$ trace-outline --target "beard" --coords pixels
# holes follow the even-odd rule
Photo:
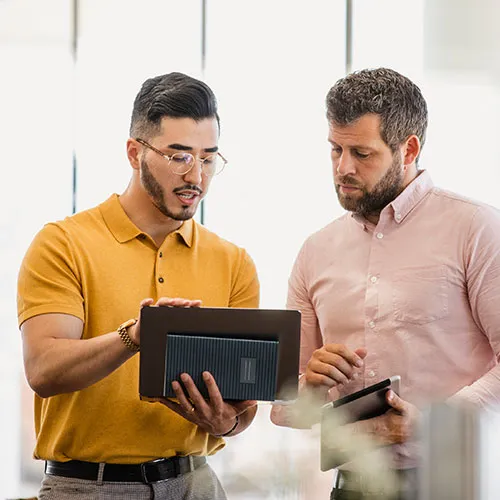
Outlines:
[[[383,176],[369,192],[364,186],[349,175],[338,177],[335,184],[335,187],[340,204],[346,210],[364,216],[380,212],[400,194],[404,190],[403,180],[404,176],[402,168],[402,160],[394,154],[391,166]],[[347,195],[340,192],[339,184],[346,184],[360,189],[362,193],[360,197],[355,197],[348,194]]]
[[[164,190],[151,172],[147,163],[143,157],[140,163],[140,179],[143,186],[150,198],[154,206],[164,215],[174,220],[181,221],[189,220],[193,217],[196,210],[196,206],[192,207],[182,207],[179,213],[173,212],[167,205],[165,201],[165,195]],[[189,185],[178,189],[190,189],[199,191],[201,193],[200,189],[196,186]]]

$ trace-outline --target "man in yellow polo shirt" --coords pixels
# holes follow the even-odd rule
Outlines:
[[[151,403],[138,399],[138,352],[140,344],[139,308],[145,305],[178,306],[258,307],[259,285],[254,264],[245,251],[217,236],[192,220],[198,205],[207,192],[212,177],[221,171],[227,161],[218,150],[219,120],[215,96],[206,84],[181,73],[173,73],[146,80],[135,100],[126,152],[133,172],[128,187],[120,196],[115,194],[98,206],[44,227],[34,239],[21,266],[18,287],[18,317],[23,339],[24,364],[27,378],[35,393],[36,458],[46,460],[46,471],[39,498],[50,499],[224,499],[226,494],[204,458],[225,446],[223,437],[238,434],[250,425],[257,411],[252,401],[230,404],[222,400],[212,375],[204,373],[210,399],[205,401],[188,375],[182,375],[187,394],[174,382],[178,403],[171,401]]]

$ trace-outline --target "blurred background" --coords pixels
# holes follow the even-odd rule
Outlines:
[[[430,124],[420,166],[429,170],[436,184],[498,206],[500,111],[500,4],[495,0],[182,0],[0,0],[0,143],[2,147],[2,181],[0,185],[0,329],[3,339],[0,351],[0,398],[2,421],[0,456],[0,498],[36,494],[42,473],[42,464],[31,459],[33,445],[32,394],[25,383],[16,313],[16,281],[19,264],[34,234],[47,222],[90,207],[125,189],[131,172],[124,152],[133,100],[145,78],[179,70],[205,80],[217,94],[222,125],[220,149],[230,162],[223,174],[215,179],[198,219],[220,235],[246,248],[257,264],[262,288],[262,308],[284,308],[287,281],[295,256],[306,237],[341,214],[332,185],[324,101],[328,88],[348,71],[369,67],[388,66],[403,73],[419,84],[429,104]],[[331,474],[318,472],[318,430],[300,431],[274,427],[269,420],[269,406],[263,405],[253,426],[211,460],[232,500],[327,498],[331,485]]]

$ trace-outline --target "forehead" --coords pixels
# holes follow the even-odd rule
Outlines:
[[[373,114],[366,114],[354,122],[348,125],[341,125],[331,122],[329,124],[329,141],[341,145],[349,146],[362,144],[368,146],[376,146],[383,142],[380,132],[380,119],[379,115]]]
[[[161,122],[161,128],[160,133],[154,138],[158,143],[164,146],[171,144],[179,144],[190,147],[194,149],[201,148],[199,149],[210,148],[216,146],[218,142],[218,126],[216,118],[207,118],[197,121],[191,118],[180,118],[164,117]]]

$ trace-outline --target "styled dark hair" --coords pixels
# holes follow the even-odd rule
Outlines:
[[[352,73],[337,81],[328,93],[326,100],[327,110],[327,117],[330,122],[343,126],[351,124],[366,114],[376,114],[380,116],[381,124],[381,137],[393,152],[402,143],[411,135],[416,135],[423,147],[425,140],[428,119],[426,102],[418,86],[406,77],[393,70],[385,68],[367,69]]]
[[[134,101],[130,129],[130,136],[134,138],[148,138],[158,134],[161,129],[161,121],[163,117],[184,118],[191,118],[198,121],[208,118],[215,117],[220,129],[220,123],[217,111],[217,103],[214,93],[204,82],[178,72],[167,74],[148,79],[143,84]]]

